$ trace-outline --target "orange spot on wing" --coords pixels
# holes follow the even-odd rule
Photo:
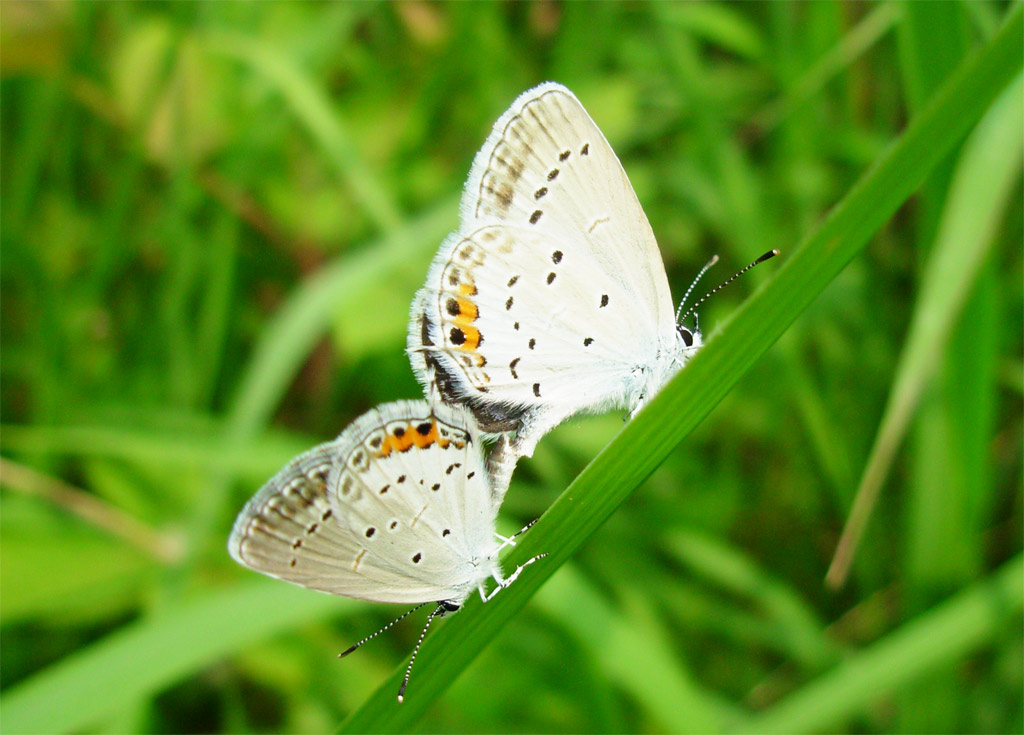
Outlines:
[[[414,440],[410,434],[416,433],[412,427],[407,427],[402,436],[396,436],[393,432],[389,432],[381,448],[378,456],[383,457],[387,457],[393,451],[397,451],[401,452],[406,451],[413,445]]]
[[[457,302],[459,309],[459,315],[455,318],[455,323],[461,326],[470,322],[475,321],[478,317],[478,307],[469,299],[458,297]]]
[[[425,421],[416,421],[407,425],[401,436],[396,436],[393,431],[389,432],[376,454],[377,458],[386,458],[394,451],[403,452],[415,447],[421,449],[425,449],[436,443],[442,448],[446,448],[451,443],[451,439],[446,439],[440,436],[436,422],[430,421],[430,430],[425,434],[420,433],[417,427]]]
[[[431,422],[431,427],[429,432],[425,435],[414,429],[409,432],[415,445],[419,448],[426,448],[439,439],[436,423]]]
[[[466,352],[474,352],[480,344],[481,338],[479,330],[467,324],[468,325],[459,325],[465,337],[465,341],[456,348]]]

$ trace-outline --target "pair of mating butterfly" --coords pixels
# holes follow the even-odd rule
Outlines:
[[[575,96],[562,85],[547,83],[523,93],[500,119],[474,161],[463,198],[460,229],[444,242],[412,307],[407,351],[429,401],[402,401],[381,405],[358,418],[336,439],[295,458],[260,490],[239,515],[228,543],[232,558],[256,571],[312,589],[377,602],[438,605],[427,621],[458,609],[475,588],[486,602],[539,556],[504,577],[497,555],[511,541],[495,535],[496,516],[518,457],[528,456],[544,434],[573,414],[626,407],[634,414],[701,346],[700,331],[683,326],[672,303],[664,267],[651,227],[613,150]],[[485,462],[480,441],[483,435],[498,435],[498,442]],[[490,577],[497,583],[490,593],[484,586]],[[398,696],[401,702],[412,660]]]

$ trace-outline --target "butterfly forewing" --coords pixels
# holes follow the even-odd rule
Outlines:
[[[546,83],[524,93],[500,119],[474,161],[462,203],[463,234],[476,228],[475,223],[497,222],[540,231],[563,246],[575,245],[586,251],[609,280],[616,281],[641,306],[646,320],[665,329],[674,325],[673,305],[659,250],[648,220],[614,151],[576,97],[562,85]]]
[[[229,544],[232,556],[242,564],[279,579],[326,592],[374,601],[411,603],[462,599],[491,573],[495,514],[482,458],[465,412],[440,408],[432,411],[423,402],[399,402],[378,407],[356,420],[335,441],[320,446],[293,460],[261,489],[238,517]]]

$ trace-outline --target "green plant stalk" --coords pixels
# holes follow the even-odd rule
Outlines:
[[[553,573],[593,534],[721,399],[764,352],[813,301],[965,135],[1022,67],[1020,50],[1024,41],[1024,6],[1015,5],[997,35],[962,64],[903,135],[829,214],[820,228],[801,243],[768,284],[741,306],[712,340],[595,459],[560,496],[504,563],[508,569],[537,553],[546,552],[549,556],[528,569],[516,583],[484,605],[472,597],[463,612],[442,626],[424,643],[403,705],[395,699],[406,664],[401,665],[362,706],[341,725],[342,732],[395,732],[408,730],[487,643]]]

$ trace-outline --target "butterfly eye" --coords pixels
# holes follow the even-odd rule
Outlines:
[[[681,325],[677,326],[677,330],[684,343],[686,347],[692,347],[693,343],[693,335],[691,331],[687,328]]]

